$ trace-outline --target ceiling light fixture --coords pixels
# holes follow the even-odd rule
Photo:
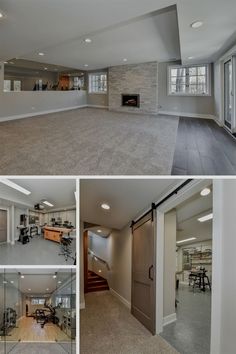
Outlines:
[[[58,284],[61,284],[63,282],[59,281],[58,280]]]
[[[13,284],[15,282],[11,280],[10,283]]]
[[[3,15],[0,11],[0,18],[3,18]]]
[[[24,275],[21,275],[21,278],[24,279]]]
[[[3,284],[7,284],[8,282],[4,280],[3,283]]]
[[[88,64],[84,64],[84,67],[88,67]]]
[[[48,70],[48,68],[46,67],[44,67],[44,70]]]
[[[30,287],[28,290],[29,291],[31,291]]]
[[[126,58],[124,58],[123,61],[126,62],[129,60]]]
[[[196,21],[192,23],[191,26],[193,29],[197,29],[201,27],[203,24],[203,22],[201,21]]]
[[[102,208],[105,210],[110,210],[110,205],[106,203],[102,203],[101,205],[101,209]]]
[[[46,291],[49,291],[49,288],[47,288]]]
[[[53,275],[53,278],[56,279],[57,277],[57,275]]]
[[[191,60],[195,58],[193,56],[189,56],[188,59]]]
[[[84,42],[88,44],[92,42],[93,41],[89,38],[86,38],[85,37]]]
[[[38,54],[39,56],[43,56],[46,55],[42,52],[39,52]]]
[[[44,204],[50,207],[51,207],[55,206],[46,200],[42,202],[44,203]]]
[[[213,219],[213,213],[209,213],[211,214],[208,214],[202,217],[198,218],[198,220],[199,222],[203,222]]]
[[[193,237],[186,239],[175,242],[178,244],[186,242],[195,240],[197,238],[194,237]]]
[[[201,196],[206,196],[210,194],[211,192],[210,188],[205,188],[200,192]]]
[[[31,194],[31,192],[22,187],[15,183],[5,178],[0,178],[0,182],[22,193],[27,195]]]
[[[100,233],[103,231],[99,229],[98,228],[97,232]]]

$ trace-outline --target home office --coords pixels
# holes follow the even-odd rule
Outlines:
[[[0,178],[0,256],[2,265],[6,265],[15,264],[23,265],[32,264],[38,265],[43,264],[54,265],[63,264],[67,265],[75,264],[76,240],[76,203],[75,199],[76,183],[75,179],[12,179]]]

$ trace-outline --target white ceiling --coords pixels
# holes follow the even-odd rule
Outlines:
[[[47,269],[18,269],[15,271],[9,270],[5,275],[5,279],[10,282],[10,281],[14,281],[14,283],[10,285],[18,287],[21,292],[28,295],[49,295],[58,288],[63,287],[67,282],[71,280],[71,270]],[[18,277],[18,273],[25,276],[23,279]],[[55,280],[52,276],[57,274],[57,278]],[[72,291],[75,290],[75,282],[73,285]],[[58,281],[62,281],[59,285]]]
[[[0,198],[5,199],[6,203],[11,204],[11,201],[14,201],[16,205],[21,206],[27,206],[32,207],[43,199],[45,199],[55,206],[52,208],[45,206],[45,210],[64,208],[75,205],[75,197],[74,193],[76,189],[76,181],[73,179],[46,179],[42,178],[38,179],[35,179],[11,179],[11,180],[27,190],[31,191],[31,195],[27,196],[16,190],[3,184],[0,181]]]
[[[197,239],[195,241],[183,243],[182,245],[186,245],[192,243],[200,241],[212,239],[212,220],[207,221],[202,223],[197,220],[198,218],[211,212],[212,212],[212,193],[207,196],[203,197],[198,193],[192,197],[181,204],[176,208],[177,216],[177,241],[178,241],[194,237]]]
[[[156,201],[170,189],[170,187],[174,186],[181,182],[180,180],[172,179],[146,179],[134,179],[130,180],[126,179],[91,179],[87,180],[81,180],[80,185],[80,216],[82,221],[90,222],[96,224],[101,225],[107,228],[121,229],[125,226],[140,213],[148,207],[150,207],[152,202]],[[100,205],[104,202],[108,203],[112,208],[108,211],[104,211]]]
[[[82,69],[85,63],[89,64],[89,69],[99,68],[121,64],[123,58],[129,58],[128,64],[132,63],[155,60],[160,61],[172,60],[180,57],[180,48],[183,62],[189,62],[187,58],[191,55],[195,57],[194,62],[211,61],[215,58],[216,53],[235,39],[236,27],[235,19],[236,5],[235,0],[144,0],[97,0],[95,5],[94,0],[67,0],[65,5],[65,0],[23,0],[19,1],[11,0],[0,0],[0,9],[8,16],[0,21],[0,60],[8,60],[16,57],[53,64]],[[156,11],[177,3],[178,22],[174,11],[157,15]],[[201,20],[205,23],[201,29],[193,30],[189,25],[196,20]],[[93,41],[89,46],[83,43],[84,37],[91,37]],[[41,51],[45,52],[45,57],[39,57],[37,53]]]

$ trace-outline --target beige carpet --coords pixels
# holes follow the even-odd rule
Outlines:
[[[80,339],[80,354],[178,354],[178,352],[169,345],[164,339],[159,336],[152,336],[150,332],[145,329],[130,313],[128,309],[115,298],[111,295],[109,291],[104,292],[90,293],[86,295],[86,310],[81,310],[80,321],[81,334]]]
[[[1,138],[0,153],[0,175],[170,175],[173,159],[179,118],[175,117],[140,115],[117,113],[99,109],[86,108],[81,109],[0,123],[0,134]]]

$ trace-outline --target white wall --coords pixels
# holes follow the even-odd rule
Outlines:
[[[172,112],[177,114],[181,113],[197,115],[202,115],[206,116],[210,115],[214,115],[215,111],[214,104],[214,87],[213,72],[212,75],[212,96],[201,97],[183,96],[168,96],[167,75],[168,65],[176,65],[176,62],[168,63],[158,63],[158,96],[159,112]]]
[[[0,121],[11,118],[13,119],[21,117],[28,116],[36,115],[39,113],[43,114],[43,113],[52,111],[57,110],[62,110],[80,106],[83,106],[87,104],[87,91],[70,91],[56,92],[52,91],[32,92],[27,91],[17,92],[0,92]]]
[[[70,210],[64,211],[65,210],[54,212],[49,212],[44,214],[44,219],[43,217],[44,223],[51,224],[51,220],[52,218],[56,218],[56,220],[59,216],[62,220],[62,222],[67,221],[72,222],[72,225],[75,226],[76,226],[76,209],[72,210]]]
[[[212,327],[211,354],[235,354],[235,346],[236,306],[235,302],[236,296],[236,282],[235,259],[236,244],[235,229],[236,192],[236,180],[225,180],[214,180],[213,185],[213,210],[214,214],[213,225],[213,269],[212,292]]]
[[[166,317],[172,315],[172,320],[175,319],[175,283],[176,261],[176,234],[177,230],[176,219],[176,212],[177,211],[173,210],[165,214],[164,219],[164,294],[163,309],[163,313],[164,319],[167,318],[166,321],[168,322],[172,321]]]
[[[84,288],[84,247],[83,242],[84,226],[82,221],[81,220],[79,229],[80,233],[80,255],[79,259],[80,279],[80,308],[84,308],[85,307]]]

